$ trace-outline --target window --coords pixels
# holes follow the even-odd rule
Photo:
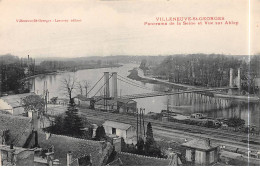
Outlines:
[[[116,128],[112,128],[112,134],[116,134]]]

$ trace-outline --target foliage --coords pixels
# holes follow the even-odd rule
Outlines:
[[[144,154],[144,152],[145,148],[144,150],[145,145],[144,140],[141,138],[140,137],[136,145],[137,149],[137,153],[140,154]]]
[[[57,104],[57,101],[58,97],[52,97],[50,100],[51,103],[53,104]]]
[[[147,134],[146,141],[143,140],[143,138],[139,138],[136,145],[135,146],[133,145],[126,144],[122,138],[121,147],[123,152],[127,152],[130,153],[143,155],[162,158],[165,156],[163,156],[160,148],[156,143],[153,137],[153,133],[151,123],[149,122],[147,126]]]
[[[83,124],[81,118],[77,115],[78,110],[75,103],[72,98],[69,104],[67,111],[65,113],[66,115],[64,119],[63,125],[64,131],[67,135],[74,136],[81,136],[83,132],[82,130],[83,126]]]
[[[95,140],[102,141],[100,140],[105,140],[106,139],[106,135],[105,130],[103,126],[98,126],[98,128],[96,130]]]
[[[76,77],[74,76],[68,75],[68,76],[63,78],[61,81],[61,87],[62,89],[69,98],[70,102],[74,102],[72,98],[72,95],[74,90],[76,86]]]
[[[229,74],[230,68],[234,68],[234,77],[238,75],[236,69],[241,68],[241,77],[242,81],[246,82],[242,87],[242,89],[248,91],[249,86],[249,92],[252,93],[256,92],[254,81],[255,77],[260,77],[259,72],[260,55],[252,57],[251,63],[247,63],[239,58],[230,56],[214,54],[207,55],[205,54],[191,54],[187,55],[176,55],[170,56],[162,61],[162,62],[153,69],[153,74],[159,76],[166,76],[169,80],[173,82],[194,85],[215,87],[228,86],[229,82]]]
[[[24,108],[25,112],[27,112],[32,111],[33,113],[44,114],[45,107],[45,103],[44,99],[37,95],[29,95],[22,99],[22,105]]]
[[[78,111],[75,104],[73,100],[69,103],[69,105],[67,110],[65,113],[65,117],[64,117],[61,115],[55,117],[55,120],[53,125],[45,129],[45,131],[55,134],[60,134],[75,137],[82,138],[84,135],[85,134],[82,129],[84,128],[83,123],[81,119],[78,115],[77,113]]]
[[[239,118],[235,116],[236,117],[229,118],[227,122],[227,125],[230,127],[235,127],[235,128],[239,127],[244,126],[245,122],[245,120]]]

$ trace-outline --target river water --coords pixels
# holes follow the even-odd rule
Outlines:
[[[145,113],[152,112],[159,113],[163,110],[166,110],[168,104],[168,108],[173,111],[185,114],[190,114],[195,112],[199,112],[204,114],[209,117],[216,118],[228,118],[236,116],[241,118],[245,120],[246,124],[255,125],[260,128],[260,114],[259,116],[260,107],[259,103],[251,103],[249,104],[241,102],[237,103],[232,101],[232,105],[230,108],[231,101],[227,100],[217,99],[208,97],[198,94],[182,94],[180,95],[164,96],[136,99],[137,104],[138,108],[145,108]],[[148,93],[155,91],[164,91],[169,89],[169,86],[161,84],[153,84],[136,81],[127,78],[130,72],[128,71],[134,68],[139,66],[135,64],[126,64],[121,67],[115,68],[87,69],[74,72],[67,72],[50,75],[43,75],[32,79],[33,84],[34,82],[35,89],[34,89],[37,94],[43,94],[44,82],[45,80],[47,82],[47,86],[49,93],[49,98],[58,96],[60,98],[66,98],[64,90],[61,86],[62,86],[62,79],[66,78],[68,75],[76,77],[77,81],[81,81],[85,80],[91,83],[89,89],[102,77],[104,72],[118,72],[118,77],[122,80],[118,80],[118,95],[120,96],[133,94]],[[103,78],[97,85],[89,94],[89,96],[98,95],[103,95],[102,90],[98,91],[104,84]],[[122,78],[126,78],[136,84],[143,87],[141,88],[128,84],[126,79]],[[79,94],[79,90],[75,89],[73,93],[74,96]],[[178,89],[173,88],[172,91],[178,91]]]

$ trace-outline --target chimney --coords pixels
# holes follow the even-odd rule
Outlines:
[[[104,72],[104,82],[105,86],[104,91],[104,96],[105,98],[109,98],[110,94],[109,89],[109,72]]]
[[[117,72],[113,72],[112,75],[112,97],[117,98],[118,97],[117,84]]]
[[[211,143],[209,138],[206,139],[206,144],[207,146],[211,146]]]
[[[72,154],[70,150],[67,154],[67,166],[70,166],[72,162]]]
[[[38,126],[39,124],[37,112],[30,112],[29,111],[28,116],[31,116],[32,120],[32,126],[34,131],[38,131]]]
[[[54,152],[47,152],[49,153],[45,153],[47,160],[48,165],[49,163],[49,166],[53,166],[54,158]]]

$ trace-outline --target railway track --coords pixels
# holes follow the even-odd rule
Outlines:
[[[168,122],[162,122],[157,120],[149,119],[145,119],[145,124],[149,122],[151,122],[154,127],[157,131],[160,127],[160,131],[166,132],[170,135],[174,134],[183,135],[184,133],[192,137],[201,137],[210,138],[216,143],[238,148],[250,149],[254,149],[258,150],[260,149],[260,145],[257,145],[244,143],[241,141],[250,139],[250,141],[260,142],[260,138],[255,136],[249,136],[245,134],[243,135],[236,133],[229,132],[217,129],[211,129],[203,127],[197,126],[178,123]],[[84,116],[85,116],[90,119],[93,119],[101,121],[110,120],[127,123],[136,126],[136,117],[130,115],[122,114],[117,114],[105,112],[99,112],[91,110],[81,109],[79,113]]]

